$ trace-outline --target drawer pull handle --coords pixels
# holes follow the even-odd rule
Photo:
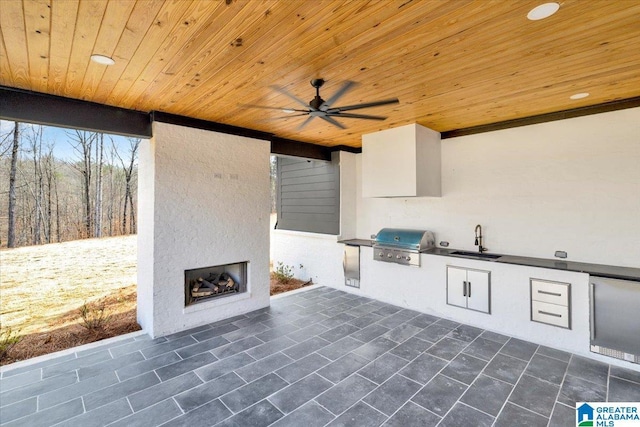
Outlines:
[[[550,316],[557,317],[561,318],[562,316],[562,315],[554,313],[552,313],[544,311],[538,310],[538,313],[541,314]]]
[[[551,295],[554,296],[561,297],[562,295],[561,293],[547,292],[549,291],[538,290],[537,292],[541,294]]]

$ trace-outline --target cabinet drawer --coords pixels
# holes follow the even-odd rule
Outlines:
[[[557,282],[553,282],[536,279],[531,279],[531,299],[534,301],[539,301],[554,304],[565,306],[569,306],[569,284]]]
[[[563,306],[537,301],[532,301],[531,311],[532,309],[531,320],[534,321],[567,328],[569,328],[569,309],[567,306]]]

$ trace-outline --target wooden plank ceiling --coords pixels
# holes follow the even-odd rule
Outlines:
[[[136,0],[0,0],[0,85],[13,87],[143,111],[155,110],[270,132],[282,137],[325,145],[360,146],[362,134],[416,122],[441,132],[640,96],[640,0],[565,0],[556,14],[542,21],[528,21],[525,14],[543,1],[521,0],[396,0],[367,1],[319,0]],[[301,108],[269,86],[279,86],[308,102],[315,93],[309,82],[313,78],[324,78],[327,82],[320,92],[326,100],[348,79],[359,83],[339,101],[338,106],[398,97],[401,103],[353,112],[389,116],[382,122],[353,119],[338,119],[349,128],[343,131],[317,118],[301,131],[295,129],[306,117],[290,117],[278,110],[246,108],[243,104]],[[89,61],[93,53],[113,57],[116,65],[106,66]],[[571,101],[569,95],[589,91],[590,97]]]

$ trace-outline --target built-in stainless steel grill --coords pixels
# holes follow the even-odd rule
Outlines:
[[[405,265],[420,266],[420,258],[419,253],[435,247],[435,239],[434,234],[430,231],[410,229],[382,228],[376,235],[372,237],[373,255],[375,260],[395,263]]]

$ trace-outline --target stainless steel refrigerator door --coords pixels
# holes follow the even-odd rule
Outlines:
[[[640,283],[631,281],[597,277],[591,276],[590,281],[591,315],[591,344],[625,352],[636,355],[640,355]]]
[[[345,279],[353,279],[360,280],[360,247],[358,246],[345,245],[343,264]]]

